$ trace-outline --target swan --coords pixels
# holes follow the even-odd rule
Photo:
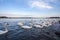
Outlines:
[[[23,22],[19,22],[18,24],[19,26],[23,26],[25,24]]]
[[[40,25],[35,24],[34,27],[39,28],[44,28],[42,27],[44,26]]]
[[[29,29],[33,27],[29,26],[23,25],[25,26],[20,26],[25,29]]]
[[[29,29],[33,27],[32,26],[30,22],[30,26],[24,25],[23,23],[19,22],[18,25],[23,28],[25,29]]]
[[[0,35],[3,34],[7,33],[8,32],[7,23],[5,23],[5,31],[1,30],[0,31]]]

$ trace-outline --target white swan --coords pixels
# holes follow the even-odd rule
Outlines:
[[[19,22],[18,24],[19,26],[23,26],[25,24],[23,22]]]
[[[3,34],[7,33],[8,32],[7,23],[5,23],[5,31],[1,30],[0,31],[0,35]]]
[[[43,26],[35,24],[34,27],[39,28],[43,28]]]
[[[19,22],[18,25],[25,29],[29,29],[33,27],[31,25],[29,26],[22,24],[24,23]]]
[[[29,26],[23,25],[25,26],[20,26],[25,29],[29,29],[33,27]]]

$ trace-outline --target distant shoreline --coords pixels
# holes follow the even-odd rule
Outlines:
[[[7,19],[5,18],[12,19],[35,19],[46,18],[46,19],[49,18],[54,19],[58,18],[56,19],[60,18],[60,17],[12,17],[0,16],[0,18],[2,18]]]

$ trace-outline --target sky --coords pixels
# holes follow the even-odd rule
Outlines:
[[[28,16],[41,17],[47,17],[56,16],[60,16],[60,0],[0,0],[0,16],[10,16],[10,17],[14,16],[18,17],[23,16]]]

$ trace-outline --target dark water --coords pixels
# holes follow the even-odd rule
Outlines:
[[[50,38],[42,34],[43,33],[41,29],[39,28],[26,29],[21,28],[16,24],[19,22],[25,22],[26,24],[24,25],[28,25],[29,22],[33,20],[31,19],[0,19],[0,30],[4,30],[4,26],[5,28],[4,23],[5,22],[9,23],[8,24],[8,29],[9,31],[5,34],[0,35],[0,40],[56,40],[54,38]],[[43,20],[44,19],[33,19],[35,21],[32,21],[36,23],[37,21],[38,23],[44,21]],[[51,19],[50,18],[50,20],[51,20]],[[41,21],[41,20],[42,20],[42,21]]]

